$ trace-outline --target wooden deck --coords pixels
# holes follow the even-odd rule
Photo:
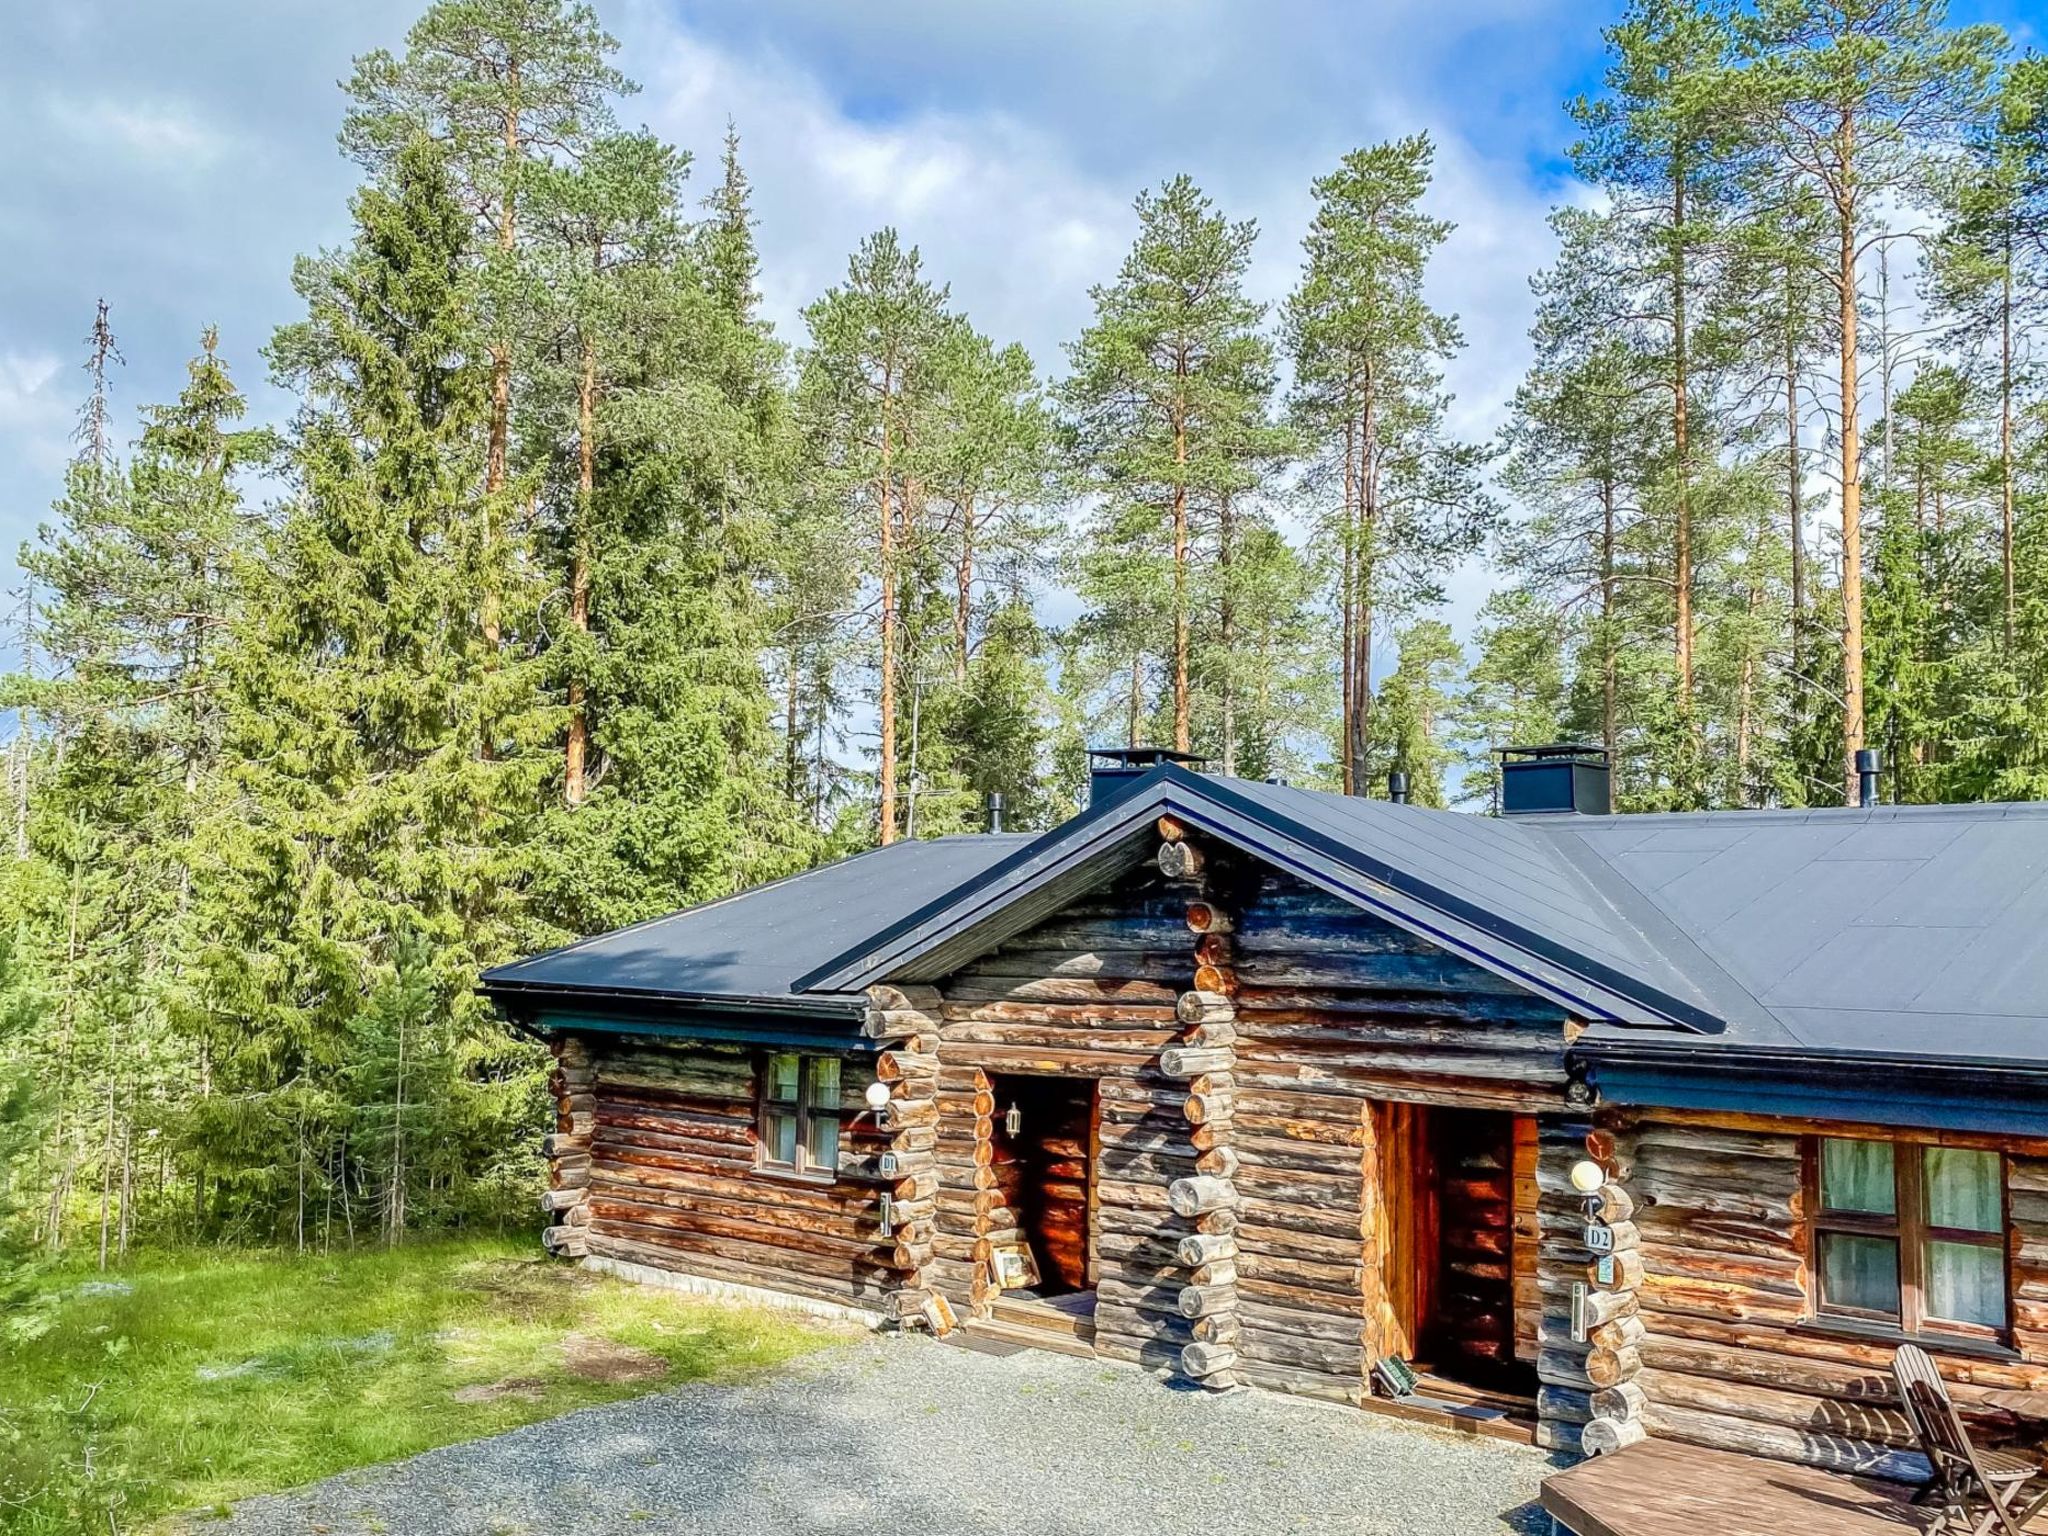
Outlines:
[[[1930,1529],[1935,1512],[1910,1504],[1911,1490],[1897,1483],[1862,1479],[1741,1455],[1652,1440],[1583,1463],[1545,1480],[1541,1506],[1574,1536],[1905,1536]],[[2029,1532],[2048,1529],[2037,1522]]]

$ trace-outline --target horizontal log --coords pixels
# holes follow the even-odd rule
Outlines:
[[[1582,1424],[1592,1417],[1591,1398],[1587,1391],[1545,1384],[1539,1386],[1536,1401],[1538,1416],[1546,1420]]]
[[[1722,1450],[1795,1462],[1829,1471],[1923,1483],[1931,1473],[1923,1455],[1854,1438],[1655,1403],[1653,1399],[1639,1421],[1648,1434]]]
[[[1902,1449],[1917,1444],[1912,1425],[1900,1405],[1867,1400],[1857,1401],[1682,1373],[1652,1370],[1635,1377],[1650,1404],[1696,1410],[1848,1436]]]
[[[1175,1021],[1146,1021],[1154,1027],[1121,1026],[1114,1028],[1067,1027],[1054,1024],[1038,1025],[968,1022],[948,1023],[941,1040],[941,1048],[952,1055],[971,1054],[962,1048],[971,1045],[1009,1046],[1046,1052],[1127,1053],[1145,1058],[1177,1043],[1182,1036]]]
[[[1156,949],[1125,948],[1065,950],[1006,945],[957,972],[961,977],[1049,977],[1145,980],[1184,985],[1196,965],[1185,942],[1172,948]]]
[[[871,1006],[883,1010],[913,1010],[934,1015],[943,1002],[938,988],[924,984],[899,983],[870,986],[866,991]]]
[[[1209,1378],[1234,1367],[1238,1359],[1238,1350],[1232,1345],[1191,1341],[1182,1348],[1180,1362],[1183,1373],[1197,1379]]]
[[[1356,1374],[1340,1376],[1332,1373],[1262,1361],[1255,1361],[1247,1356],[1239,1360],[1237,1375],[1247,1383],[1270,1390],[1357,1406],[1362,1403],[1367,1393],[1362,1377]]]
[[[1179,993],[1174,1002],[1175,1018],[1183,1025],[1197,1025],[1214,1022],[1236,1023],[1236,1009],[1230,997],[1221,993],[1196,989]]]
[[[1642,1371],[1642,1360],[1639,1346],[1631,1344],[1615,1348],[1594,1348],[1589,1351],[1583,1365],[1586,1380],[1595,1388],[1609,1388],[1634,1379]]]
[[[1646,1373],[1636,1379],[1592,1392],[1589,1405],[1594,1415],[1616,1420],[1626,1420],[1639,1418],[1648,1401],[1644,1383],[1651,1373]]]
[[[962,975],[948,982],[948,999],[953,1002],[1063,1002],[1086,1003],[1110,1000],[1172,1005],[1181,989],[1167,983],[1113,978],[1019,977],[975,977]]]

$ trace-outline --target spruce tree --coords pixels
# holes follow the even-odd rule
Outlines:
[[[526,846],[556,749],[527,664],[504,666],[477,621],[488,562],[476,515],[492,428],[491,357],[480,336],[470,225],[441,144],[416,134],[385,178],[357,194],[355,239],[344,251],[301,263],[296,280],[308,317],[278,333],[272,358],[306,400],[290,446],[291,495],[273,539],[251,572],[252,600],[231,654],[229,716],[237,794],[211,836],[205,1026],[223,1099],[198,1128],[220,1177],[237,1185],[243,1210],[283,1212],[306,1188],[298,1169],[278,1169],[275,1150],[316,1136],[319,1181],[346,1189],[350,1168],[370,1172],[388,1232],[402,1231],[410,1191],[389,1147],[352,1138],[351,1086],[382,1025],[360,1005],[406,978],[408,1016],[453,1059],[440,1136],[472,1172],[440,1197],[459,1206],[537,1097],[538,1065],[489,1022],[473,988],[478,969],[552,936],[521,911]]]

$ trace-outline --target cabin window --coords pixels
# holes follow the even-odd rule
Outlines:
[[[1995,1339],[2008,1324],[2003,1161],[1998,1152],[1888,1140],[1819,1137],[1811,1156],[1818,1314],[1920,1332]]]
[[[822,1177],[836,1177],[839,1139],[840,1061],[835,1057],[779,1052],[767,1055],[760,1072],[759,1159],[763,1168]]]

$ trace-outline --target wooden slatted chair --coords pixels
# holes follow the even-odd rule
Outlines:
[[[2048,1501],[2048,1482],[2037,1459],[2015,1452],[1977,1448],[1961,1419],[1931,1357],[1917,1346],[1905,1345],[1896,1350],[1892,1369],[1901,1402],[1933,1472],[1921,1501],[1939,1507],[1930,1535],[1955,1529],[1971,1536],[2024,1536],[2023,1527]]]

